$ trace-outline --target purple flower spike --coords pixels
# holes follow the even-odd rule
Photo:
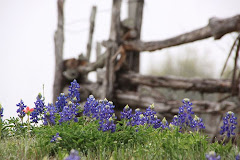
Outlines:
[[[206,159],[209,160],[221,160],[221,158],[219,154],[218,157],[214,151],[210,151],[207,155],[206,153]]]
[[[70,155],[69,156],[64,159],[66,160],[80,160],[81,159],[79,155],[77,150],[72,149],[70,152]]]
[[[228,139],[231,135],[235,135],[234,130],[235,128],[236,130],[237,120],[236,122],[237,118],[236,116],[235,118],[235,114],[233,112],[229,111],[230,112],[227,112],[225,117],[223,119],[223,127],[222,125],[220,133],[222,135],[226,132],[227,134]]]

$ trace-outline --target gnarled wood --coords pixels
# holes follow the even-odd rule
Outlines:
[[[53,102],[56,101],[58,95],[60,94],[64,87],[62,83],[63,79],[63,74],[62,76],[63,70],[63,53],[64,35],[64,0],[59,0],[57,1],[58,11],[58,22],[57,29],[54,36],[55,48],[55,73],[53,91]]]
[[[192,78],[193,79],[177,77],[169,76],[148,76],[130,72],[127,73],[121,74],[119,76],[119,83],[123,85],[125,84],[132,85],[146,85],[152,87],[160,87],[176,89],[180,89],[188,91],[197,91],[203,93],[227,93],[231,92],[231,80],[212,79]],[[238,92],[238,90],[236,87],[236,92]]]
[[[188,43],[193,42],[199,40],[205,39],[210,37],[214,37],[215,39],[219,39],[226,34],[229,33],[236,31],[236,32],[240,31],[240,15],[236,15],[236,16],[230,18],[222,19],[215,18],[211,18],[208,25],[202,28],[194,30],[194,31],[183,34],[172,38],[160,41],[158,41],[144,42],[140,40],[136,41],[125,41],[124,40],[123,45],[126,50],[137,51],[152,51],[159,50],[161,49]],[[106,42],[101,43],[105,46],[106,44],[107,46]]]

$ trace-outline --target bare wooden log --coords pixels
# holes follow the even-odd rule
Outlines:
[[[113,96],[115,80],[116,79],[115,75],[115,71],[114,69],[115,65],[115,61],[112,61],[112,58],[116,52],[119,46],[120,42],[120,27],[121,29],[120,16],[121,6],[122,0],[113,0],[112,7],[111,26],[109,40],[115,42],[115,44],[107,49],[107,56],[105,64],[106,67],[105,78],[103,83],[104,93],[102,96],[112,100]]]
[[[57,29],[54,36],[55,48],[55,73],[53,91],[53,102],[56,101],[57,97],[60,93],[62,91],[63,87],[62,83],[63,79],[62,72],[63,74],[63,53],[64,35],[64,9],[63,11],[64,4],[64,0],[59,0],[57,1],[58,11],[58,22]]]
[[[119,83],[131,85],[146,85],[152,87],[162,87],[176,89],[176,90],[181,89],[188,91],[197,91],[203,93],[230,93],[231,91],[231,80],[212,79],[192,78],[193,79],[168,76],[148,76],[129,72],[131,73],[127,73],[121,74],[119,76]],[[236,87],[236,91],[238,90]]]
[[[95,6],[93,6],[92,9],[90,19],[90,25],[89,34],[87,46],[87,51],[86,53],[88,61],[90,61],[90,58],[92,46],[92,41],[94,29],[95,24],[95,20],[97,7]]]
[[[144,42],[140,40],[134,41],[125,41],[124,40],[123,45],[126,50],[137,51],[152,51],[159,50],[161,49],[179,45],[188,43],[204,39],[211,37],[214,37],[215,39],[219,39],[227,33],[236,32],[240,31],[240,15],[236,15],[236,16],[230,18],[222,19],[215,18],[211,18],[208,25],[202,28],[194,30],[194,31],[183,34],[180,35],[172,38],[160,41],[156,41]],[[106,41],[102,41],[103,46],[107,46]]]
[[[168,101],[165,99],[159,98],[155,98],[150,95],[142,95],[137,92],[116,90],[116,103],[120,105],[125,105],[127,104],[132,107],[136,107],[140,108],[145,109],[154,102],[155,107],[154,110],[158,113],[163,114],[168,113],[177,114],[179,110],[179,107],[182,106],[182,102],[174,100]],[[225,113],[225,112],[230,110],[232,111],[236,111],[239,105],[232,102],[225,101],[221,103],[206,101],[192,101],[193,105],[193,111],[196,113]]]

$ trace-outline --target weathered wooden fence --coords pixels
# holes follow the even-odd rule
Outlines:
[[[89,94],[93,94],[97,98],[101,99],[106,98],[114,102],[117,110],[120,110],[127,104],[134,108],[145,108],[154,102],[155,108],[159,115],[170,115],[177,114],[179,105],[181,107],[181,100],[167,100],[156,92],[155,88],[159,87],[170,88],[176,90],[194,91],[202,93],[229,93],[229,95],[238,97],[238,101],[234,102],[227,101],[223,99],[219,102],[209,101],[192,101],[194,105],[194,112],[201,114],[210,114],[218,120],[211,121],[211,118],[207,120],[212,134],[219,126],[220,118],[223,113],[230,110],[239,113],[240,107],[240,75],[237,71],[237,62],[240,43],[240,37],[238,36],[234,43],[230,53],[231,54],[234,47],[236,46],[235,64],[233,76],[231,80],[213,79],[206,79],[194,78],[190,79],[178,77],[167,77],[147,76],[139,74],[140,57],[141,51],[154,51],[212,37],[219,39],[226,34],[240,31],[240,15],[225,19],[211,18],[208,25],[202,28],[168,39],[159,41],[145,42],[141,41],[141,30],[144,0],[129,0],[128,18],[122,21],[120,20],[121,6],[122,0],[113,0],[112,5],[112,13],[110,35],[108,40],[101,43],[107,50],[101,55],[98,49],[96,62],[89,63],[89,59],[91,51],[92,37],[94,30],[94,19],[96,12],[96,7],[93,8],[90,20],[91,25],[89,35],[89,39],[87,47],[87,54],[86,58],[82,55],[77,59],[62,60],[62,52],[64,37],[64,27],[63,12],[64,0],[58,0],[58,28],[55,34],[55,47],[56,63],[54,87],[54,100],[56,100],[57,95],[64,90],[64,86],[74,79],[77,79],[81,86],[81,94],[83,101]],[[90,82],[86,77],[90,71],[97,71],[97,83]],[[141,91],[147,89],[147,94]]]

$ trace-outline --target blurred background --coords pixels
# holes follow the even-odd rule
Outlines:
[[[54,42],[53,38],[57,25],[57,0],[0,0],[0,69],[0,102],[4,108],[4,119],[17,115],[16,112],[16,105],[22,98],[26,105],[33,107],[36,97],[39,92],[43,93],[46,98],[46,102],[52,102],[52,93],[55,61],[54,56]],[[209,18],[215,17],[222,18],[227,18],[240,13],[240,0],[207,0],[197,1],[193,0],[169,1],[146,0],[145,2],[141,38],[144,41],[163,40],[207,25]],[[141,54],[141,58],[140,73],[150,75],[171,75],[191,77],[220,78],[220,73],[233,42],[237,35],[234,33],[227,35],[216,41],[212,38],[188,44],[152,52],[148,52]],[[85,53],[89,29],[89,18],[93,4],[97,6],[97,11],[95,29],[93,37],[93,47],[92,51],[95,52],[95,48],[96,42],[100,42],[108,39],[110,30],[110,24],[112,0],[65,0],[65,30],[64,59],[69,58],[76,57],[81,53]],[[234,57],[230,57],[229,65],[223,77],[226,78],[230,76]],[[127,15],[127,0],[123,0],[121,18],[124,19]],[[94,81],[96,78],[93,72],[89,78]],[[92,53],[91,61],[96,60]]]

